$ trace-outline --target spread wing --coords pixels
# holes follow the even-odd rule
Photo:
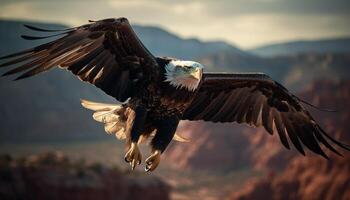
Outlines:
[[[330,144],[332,143],[350,151],[350,147],[337,141],[331,137],[317,124],[308,111],[303,108],[298,98],[281,85],[273,80],[265,74],[258,73],[244,74],[233,74],[205,73],[203,76],[203,82],[196,96],[191,104],[184,114],[183,119],[194,120],[200,120],[216,122],[229,122],[246,123],[255,126],[262,126],[271,134],[277,132],[282,143],[285,147],[290,149],[287,136],[299,152],[305,155],[302,144],[314,152],[321,155],[326,158],[328,157],[321,148],[320,143],[337,154],[342,155]]]
[[[93,84],[115,98],[120,101],[124,101],[133,95],[135,90],[139,89],[157,73],[158,66],[153,55],[144,47],[135,34],[126,18],[111,19],[113,18],[93,22],[79,27],[62,30],[47,30],[26,25],[26,27],[35,31],[48,32],[58,32],[60,33],[50,36],[45,37],[21,36],[25,39],[33,40],[47,38],[54,36],[62,35],[62,37],[51,42],[17,53],[1,57],[0,59],[6,59],[7,61],[0,65],[0,67],[15,66],[12,70],[8,71],[3,75],[9,75],[18,73],[22,73],[16,80],[29,77],[48,70],[57,66],[68,70],[77,76],[82,80]]]

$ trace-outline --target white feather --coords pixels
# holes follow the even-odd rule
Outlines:
[[[119,110],[111,110],[109,111],[98,111],[94,113],[93,114],[94,121],[95,120],[99,122],[106,123],[117,121],[119,120],[119,116],[115,112]]]
[[[118,139],[125,139],[126,137],[125,132],[124,134],[125,126],[125,122],[120,120],[120,117],[118,111],[122,108],[122,104],[110,104],[100,103],[84,100],[82,98],[81,102],[82,106],[86,108],[94,111],[93,116],[94,120],[98,121],[99,122],[105,123],[104,130],[109,134],[115,134]]]
[[[115,134],[115,135],[118,139],[122,140],[126,139],[125,129],[126,123],[125,125],[125,121],[120,120],[120,116],[119,116],[118,112],[122,107],[122,105],[118,104],[110,104],[100,103],[84,100],[82,98],[81,102],[82,106],[88,109],[95,111],[93,114],[93,117],[96,121],[101,122],[105,124],[104,128],[107,133],[110,134]],[[189,140],[180,135],[176,133],[172,139],[181,142],[188,142]],[[150,138],[154,137],[155,133],[155,131],[151,134]]]
[[[109,134],[117,133],[121,128],[124,128],[121,126],[123,125],[118,122],[109,122],[111,123],[106,123],[104,129],[105,127],[105,131]]]
[[[126,136],[124,127],[123,126],[120,130],[115,133],[116,137],[120,140],[122,140],[126,139]]]
[[[199,63],[193,61],[189,61],[173,60],[168,63],[165,67],[166,72],[165,75],[165,82],[169,82],[170,85],[178,89],[184,88],[190,91],[193,91],[197,89],[201,80],[199,79],[188,78],[188,73],[187,75],[185,71],[178,72],[176,69],[177,66],[182,67],[190,66],[194,68],[199,70],[203,70],[203,66]]]
[[[88,109],[95,111],[106,110],[106,109],[108,110],[112,110],[121,108],[121,104],[111,104],[99,103],[86,100],[82,99],[81,98],[81,102],[82,106]]]

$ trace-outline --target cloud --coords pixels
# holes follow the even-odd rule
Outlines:
[[[125,16],[129,18],[131,22],[146,25],[155,25],[160,26],[184,37],[196,37],[206,40],[225,40],[237,44],[241,47],[248,48],[266,43],[298,39],[309,39],[350,35],[350,1],[344,0],[295,0],[291,1],[283,0],[223,0],[219,1],[203,0],[188,1],[182,0],[175,1],[171,0],[138,0],[124,1],[120,0],[84,1],[58,1],[50,0],[42,1],[38,0],[16,1],[3,0],[0,4],[0,18],[7,18],[25,19],[63,23],[74,26],[86,23],[88,19],[99,19],[103,18]]]

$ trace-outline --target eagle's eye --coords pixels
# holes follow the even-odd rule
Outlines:
[[[182,67],[180,65],[176,65],[175,68],[176,71],[178,71],[182,69]]]
[[[189,66],[184,66],[184,68],[187,72],[188,71],[193,67]]]

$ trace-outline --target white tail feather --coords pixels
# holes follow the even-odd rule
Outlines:
[[[82,99],[81,98],[81,102],[82,106],[88,109],[95,111],[102,111],[108,109],[108,110],[112,110],[117,109],[123,107],[119,104],[113,104],[99,103],[86,100]]]
[[[111,110],[109,111],[96,111],[93,115],[94,120],[99,121],[97,122],[107,123],[119,121],[119,117],[115,111],[116,110]]]
[[[99,122],[101,122],[105,124],[105,128],[104,126],[105,131],[109,134],[115,134],[117,138],[122,140],[126,138],[126,136],[124,132],[125,128],[125,121],[120,120],[120,113],[117,112],[124,107],[121,106],[123,105],[117,104],[111,104],[99,103],[81,99],[81,102],[82,106],[88,109],[95,111],[93,114],[93,119]]]
[[[126,136],[124,127],[123,126],[120,130],[115,133],[116,137],[120,140],[122,140],[126,139]]]
[[[111,104],[99,103],[81,99],[81,105],[86,108],[90,110],[95,111],[93,114],[93,119],[99,122],[101,122],[105,124],[105,128],[104,126],[105,131],[109,134],[115,134],[117,138],[121,140],[126,139],[125,130],[125,121],[121,120],[119,111],[124,107],[120,104]],[[181,142],[189,142],[189,140],[180,135],[176,133],[172,139]],[[154,137],[155,133],[154,131],[151,135],[151,137]]]

